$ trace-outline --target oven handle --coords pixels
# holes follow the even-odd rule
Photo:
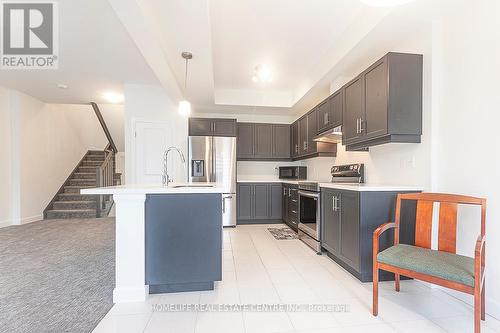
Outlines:
[[[300,191],[298,192],[299,196],[303,196],[315,199],[316,201],[319,197],[319,193],[313,193],[302,191]]]

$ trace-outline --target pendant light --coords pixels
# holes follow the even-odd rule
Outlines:
[[[183,96],[183,100],[180,101],[178,110],[181,115],[185,116],[189,116],[191,112],[191,103],[186,99],[187,91],[187,87],[188,65],[188,61],[193,58],[192,53],[188,52],[182,52],[181,56],[185,59],[185,78]]]

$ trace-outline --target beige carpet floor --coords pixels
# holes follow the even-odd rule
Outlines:
[[[114,218],[96,219],[50,220],[41,221],[19,226],[0,228],[0,332],[18,333],[33,332],[61,332],[84,333],[91,332],[112,306],[112,292],[114,285],[114,233],[115,227]]]

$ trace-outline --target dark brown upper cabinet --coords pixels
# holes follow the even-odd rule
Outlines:
[[[317,135],[338,126],[342,125],[343,96],[343,89],[340,89],[334,93],[326,99],[320,103],[317,107]]]
[[[236,126],[236,119],[230,119],[208,118],[189,118],[189,132],[188,130],[190,136],[214,136],[235,137],[237,129]]]
[[[307,114],[307,154],[313,154],[317,152],[317,144],[314,140],[315,135],[316,137],[317,131],[317,112],[318,108],[316,108],[312,110]]]
[[[362,135],[360,131],[360,121],[363,117],[363,96],[362,79],[359,75],[344,86],[344,95],[343,118],[343,144],[347,145],[361,141],[360,140]]]
[[[291,147],[292,151],[292,160],[298,160],[321,156],[325,156],[336,157],[337,145],[335,144],[320,142],[315,142],[314,139],[317,133],[317,108],[315,108],[303,116],[291,125],[292,139],[292,143]]]
[[[237,123],[238,132],[237,137],[237,160],[290,160],[291,156],[290,141],[290,125],[284,124],[249,123]]]
[[[317,106],[317,132],[320,133],[325,131],[331,128],[332,115],[331,113],[330,102],[331,104],[330,98],[328,98],[323,101]]]
[[[298,120],[291,125],[291,154],[292,158],[297,158],[300,154],[299,132],[299,125]]]
[[[298,120],[299,136],[299,156],[302,156],[307,154],[308,150],[307,149],[308,141],[308,136],[307,132],[308,128],[307,121],[307,115],[304,116]]]
[[[244,159],[252,159],[254,156],[254,124],[250,123],[237,123],[237,160]]]
[[[271,158],[273,150],[273,136],[272,125],[268,124],[254,124],[254,158]]]
[[[422,73],[423,59],[422,55],[390,52],[372,65],[356,78],[344,86],[343,135],[343,141],[349,151],[392,142],[420,143],[422,131]]]
[[[275,124],[272,126],[273,132],[273,149],[272,153],[274,157],[279,158],[289,159],[291,156],[291,148],[290,137],[291,139],[290,130],[290,125],[282,124]]]

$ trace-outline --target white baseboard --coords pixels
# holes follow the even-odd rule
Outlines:
[[[11,225],[11,221],[9,220],[3,220],[5,221],[0,221],[0,228],[6,227]]]
[[[145,302],[149,294],[149,285],[142,286],[132,287],[118,288],[113,289],[113,303],[141,302]]]
[[[21,219],[21,223],[19,224],[26,224],[38,221],[43,220],[43,214],[39,214],[41,215],[30,216],[32,217],[26,217]]]

